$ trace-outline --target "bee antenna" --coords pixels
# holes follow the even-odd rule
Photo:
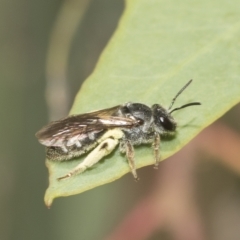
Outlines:
[[[187,82],[187,84],[182,87],[182,88],[176,95],[172,100],[172,101],[168,109],[169,111],[171,109],[175,101],[180,94],[191,84],[192,80],[191,78],[191,80]],[[195,103],[194,105],[196,105]]]
[[[191,102],[193,103],[189,103],[177,108],[175,108],[168,113],[170,114],[175,111],[189,106],[197,105],[201,105],[201,103],[199,102]]]

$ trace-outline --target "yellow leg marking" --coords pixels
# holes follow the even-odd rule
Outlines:
[[[57,179],[60,180],[65,179],[83,172],[88,168],[92,166],[98,162],[105,156],[111,153],[117,145],[119,141],[116,139],[115,139],[110,138],[106,139],[97,146],[84,160],[71,171],[67,174],[66,175],[59,178]]]

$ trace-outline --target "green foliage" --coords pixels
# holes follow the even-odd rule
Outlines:
[[[190,79],[194,79],[193,83],[184,91],[175,104],[177,106],[194,101],[202,102],[202,106],[194,106],[172,113],[178,123],[178,129],[175,138],[168,141],[163,141],[161,147],[161,154],[162,160],[173,154],[186,144],[204,128],[221,116],[240,100],[240,64],[239,60],[240,36],[240,23],[239,19],[240,9],[237,0],[230,1],[225,0],[213,1],[188,1],[128,0],[124,14],[114,35],[101,56],[94,72],[85,82],[76,98],[71,114],[78,114],[94,110],[106,108],[131,101],[144,103],[150,105],[158,103],[168,107],[172,99],[181,87]],[[54,198],[76,194],[115,180],[130,172],[125,156],[116,151],[89,170],[70,179],[57,182],[56,178],[64,175],[73,168],[83,159],[60,163],[47,162],[50,174],[50,185],[45,196],[45,203],[50,206]],[[136,147],[135,159],[138,168],[153,164],[153,158],[150,146]]]

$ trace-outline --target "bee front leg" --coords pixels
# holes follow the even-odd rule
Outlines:
[[[57,179],[60,180],[65,179],[83,172],[88,168],[92,166],[98,162],[105,156],[111,153],[117,145],[119,143],[118,139],[111,138],[107,138],[98,145],[82,162],[66,175],[59,178]]]
[[[154,140],[152,145],[154,153],[155,163],[155,164],[154,168],[157,169],[158,169],[158,167],[160,160],[160,152],[159,154],[160,150],[159,152],[160,148],[160,135],[157,133],[155,133],[154,138]]]

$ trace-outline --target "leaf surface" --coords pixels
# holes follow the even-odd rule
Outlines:
[[[237,0],[229,1],[225,0],[213,1],[189,1],[127,0],[126,8],[115,33],[101,56],[93,73],[84,83],[76,98],[70,114],[77,114],[110,107],[128,102],[137,102],[144,103],[150,106],[155,103],[168,107],[173,97],[190,78],[195,80],[176,101],[175,107],[194,101],[202,102],[202,106],[194,106],[172,113],[178,124],[178,130],[174,139],[162,141],[161,150],[161,160],[165,159],[180,149],[202,130],[221,116],[233,106],[239,102],[240,96],[240,13],[240,6]],[[46,192],[45,199],[46,204],[50,206],[54,198],[76,194],[115,180],[129,172],[129,168],[125,157],[116,149],[113,153],[85,172],[69,179],[57,182],[57,178],[66,174],[80,162],[83,158],[77,160],[61,163],[46,161],[50,174],[49,180],[50,184]],[[152,151],[149,146],[135,147],[135,154],[136,164],[138,168],[154,163]]]

